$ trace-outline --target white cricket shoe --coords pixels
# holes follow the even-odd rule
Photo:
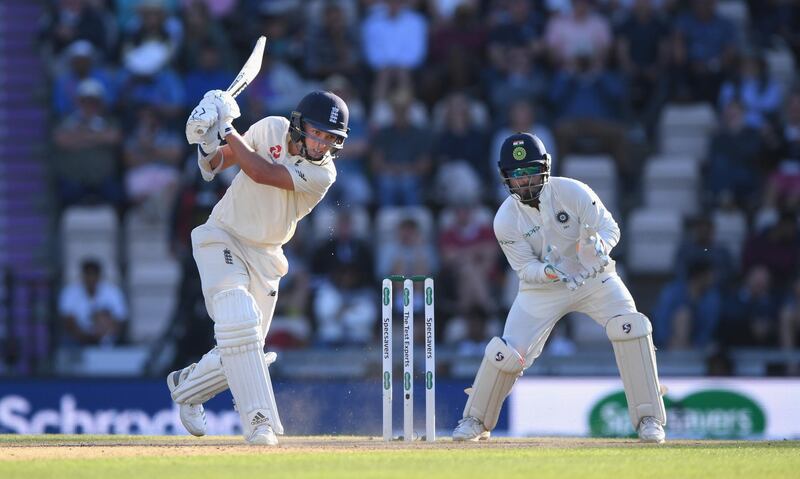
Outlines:
[[[665,439],[665,432],[662,425],[655,417],[647,416],[642,419],[638,428],[638,434],[640,441],[651,443],[664,443]]]
[[[187,431],[191,434],[198,437],[206,435],[207,426],[205,412],[202,404],[179,404],[179,413],[181,422]],[[196,364],[193,364],[186,368],[172,372],[167,377],[167,382],[170,393],[185,379]]]
[[[272,428],[269,424],[261,424],[254,429],[250,436],[246,438],[246,443],[253,445],[263,445],[274,446],[278,445],[278,439]]]
[[[489,439],[490,433],[479,419],[470,416],[460,420],[453,432],[452,437],[452,441],[471,441],[475,442]]]

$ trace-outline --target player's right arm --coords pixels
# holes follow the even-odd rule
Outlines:
[[[494,219],[494,232],[499,244],[511,267],[518,275],[520,281],[530,283],[549,283],[562,281],[564,275],[555,266],[535,255],[530,245],[524,238],[516,226],[516,222],[508,210],[501,207]]]
[[[291,175],[285,166],[281,164],[268,162],[255,151],[247,142],[247,141],[234,130],[230,131],[225,138],[228,143],[223,149],[223,154],[227,153],[231,155],[231,164],[237,164],[248,177],[260,184],[272,186],[286,190],[294,191],[294,182]]]

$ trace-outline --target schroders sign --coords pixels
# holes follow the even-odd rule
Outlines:
[[[700,390],[678,400],[668,393],[664,398],[668,421],[666,429],[667,435],[689,438],[737,439],[760,437],[764,436],[766,421],[765,411],[756,401],[744,394],[728,390]],[[636,437],[630,418],[624,393],[620,391],[600,399],[591,410],[589,417],[590,435],[596,437]]]
[[[800,380],[768,379],[735,379],[671,378],[662,378],[662,385],[668,389],[664,399],[667,415],[666,431],[668,438],[745,439],[796,439],[800,437]],[[635,437],[621,381],[616,378],[580,379],[552,379],[531,377],[518,381],[509,400],[509,433],[516,436],[557,435],[608,437]]]

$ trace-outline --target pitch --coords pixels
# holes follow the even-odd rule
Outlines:
[[[800,441],[671,441],[664,445],[649,445],[623,439],[535,438],[518,439],[498,438],[486,443],[454,443],[446,438],[433,443],[384,442],[378,437],[282,437],[279,448],[246,446],[239,437],[215,436],[200,438],[177,436],[124,436],[0,435],[0,477],[7,478],[161,478],[177,479],[262,477],[318,478],[459,478],[511,478],[562,479],[571,477],[629,479],[644,477],[672,479],[683,478],[796,478],[800,465]]]

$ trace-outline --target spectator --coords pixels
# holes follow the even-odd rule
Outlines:
[[[383,0],[372,4],[361,24],[361,42],[366,63],[375,74],[373,96],[377,99],[386,98],[390,85],[398,81],[403,88],[411,88],[411,71],[423,65],[427,52],[427,20],[409,6],[408,0]]]
[[[759,189],[763,182],[759,164],[759,156],[762,150],[762,144],[758,132],[744,123],[744,111],[739,101],[730,101],[723,113],[721,129],[713,135],[709,148],[706,178],[708,190],[716,202],[723,197],[732,197],[741,207],[750,208],[759,196]]]
[[[201,45],[197,53],[197,60],[193,67],[189,69],[183,77],[185,96],[185,107],[189,108],[202,98],[206,92],[210,90],[219,89],[221,85],[226,85],[230,83],[234,77],[232,73],[224,67],[223,58],[223,53],[213,42],[208,41]]]
[[[769,271],[776,289],[780,293],[789,288],[800,267],[800,236],[798,232],[797,215],[791,211],[782,211],[779,216],[777,223],[769,227],[765,231],[756,233],[747,240],[743,249],[742,270],[746,272],[758,265],[764,265]]]
[[[464,202],[479,201],[482,195],[481,178],[487,178],[485,154],[487,148],[486,139],[481,130],[476,128],[470,113],[470,99],[460,93],[454,93],[445,100],[445,122],[444,129],[436,134],[433,140],[433,148],[432,153],[435,165],[437,165],[436,188],[440,200],[451,205]]]
[[[406,205],[417,205],[425,199],[422,195],[424,182],[431,168],[429,152],[431,139],[426,131],[412,125],[409,121],[408,111],[413,99],[409,91],[398,91],[392,98],[394,124],[378,131],[372,140],[371,164],[376,183],[376,190],[379,194],[379,204],[383,206]]]
[[[59,206],[63,208],[69,205],[86,202],[100,202],[107,203],[119,208],[124,203],[124,192],[119,180],[119,164],[117,158],[118,150],[121,140],[121,132],[114,119],[106,114],[104,106],[105,91],[102,84],[93,79],[86,79],[77,86],[77,110],[59,123],[54,132],[55,154],[53,164],[59,196]]]
[[[357,31],[349,24],[341,5],[334,3],[327,3],[324,8],[324,19],[306,36],[305,49],[305,71],[313,77],[318,79],[322,79],[334,74],[338,74],[355,79],[360,78],[359,71],[361,61],[360,52],[360,41]]]
[[[732,101],[740,101],[744,109],[745,115],[744,121],[747,126],[760,131],[769,127],[776,119],[783,100],[781,85],[770,75],[766,61],[763,57],[752,55],[745,55],[739,59],[739,70],[727,81],[721,87],[719,98],[720,109],[724,111],[725,107]]]
[[[204,58],[209,50],[213,50],[216,57],[213,68],[225,71],[230,71],[239,68],[237,58],[232,49],[226,33],[221,27],[219,22],[213,21],[210,10],[210,6],[202,0],[191,0],[183,11],[185,26],[185,38],[180,47],[180,52],[176,59],[178,68],[182,71],[204,70],[209,71],[208,58]],[[224,82],[215,84],[217,88],[221,85],[230,83],[232,76],[228,76]],[[190,100],[191,104],[196,100]],[[201,96],[192,98],[201,98]]]
[[[767,206],[774,206],[781,202],[796,205],[800,204],[800,91],[793,91],[786,100],[784,120],[779,132],[779,163],[770,176],[764,201]]]
[[[771,288],[771,279],[769,271],[765,266],[757,265],[749,270],[742,286],[729,298],[724,303],[719,328],[719,336],[721,344],[724,348],[740,346],[773,347],[777,346],[778,317],[779,309],[777,299]]]
[[[120,102],[123,112],[128,114],[124,118],[126,125],[135,123],[134,113],[142,106],[149,106],[157,109],[162,117],[169,121],[173,120],[182,125],[184,120],[183,115],[186,102],[182,82],[177,74],[168,66],[171,53],[167,44],[156,42],[148,42],[138,47],[129,49],[123,59],[125,69],[122,73]]]
[[[102,269],[99,262],[93,259],[87,259],[81,263],[81,282],[67,285],[61,292],[59,300],[59,313],[65,334],[61,341],[67,346],[82,345],[100,345],[109,346],[119,342],[128,313],[124,297],[119,287],[102,280]]]
[[[712,218],[707,215],[702,215],[689,221],[688,233],[681,243],[676,251],[674,263],[676,267],[676,275],[686,278],[690,265],[699,261],[709,261],[713,267],[716,284],[723,290],[733,280],[736,269],[736,265],[729,250],[722,244],[715,240],[715,230]]]
[[[710,262],[704,260],[695,262],[689,265],[686,278],[677,278],[663,288],[653,315],[653,337],[655,346],[668,349],[707,348],[712,344],[721,313],[721,295],[715,284],[714,269]]]
[[[90,0],[56,0],[52,11],[45,21],[45,27],[42,32],[42,36],[47,43],[53,55],[59,55],[69,46],[80,40],[87,41],[105,57],[110,52],[111,44],[110,39],[112,34],[107,29],[107,25],[102,12]]]
[[[629,164],[627,154],[627,132],[623,122],[624,114],[624,102],[628,92],[623,79],[613,72],[607,69],[603,63],[597,63],[588,55],[574,57],[575,70],[562,70],[556,73],[550,88],[550,100],[555,109],[555,132],[559,153],[563,157],[579,149],[591,149],[606,153],[611,153],[615,158],[620,174],[629,178],[633,171],[633,165]],[[580,144],[588,138],[597,143],[593,145]]]
[[[157,110],[152,107],[143,107],[139,109],[138,123],[130,138],[125,142],[124,155],[126,168],[125,175],[126,193],[133,204],[144,204],[153,218],[166,219],[167,211],[177,190],[179,177],[178,165],[183,153],[183,142],[179,136],[165,127]]]
[[[543,27],[542,19],[535,13],[530,0],[505,2],[506,9],[502,12],[504,20],[493,26],[489,33],[488,44],[488,52],[490,65],[495,71],[504,72],[513,65],[514,59],[507,54],[513,49],[521,49],[524,56],[531,59],[543,52],[544,46],[541,39]]]
[[[353,217],[348,210],[340,210],[337,217],[335,226],[332,231],[332,237],[321,245],[313,252],[311,266],[312,273],[318,277],[329,276],[347,265],[351,270],[350,274],[355,277],[346,279],[355,282],[354,286],[366,286],[372,284],[372,277],[374,270],[374,265],[372,251],[368,242],[358,236],[354,230]]]
[[[573,0],[571,12],[558,15],[553,15],[546,25],[545,40],[553,64],[558,69],[565,69],[569,70],[580,69],[585,62],[587,68],[598,69],[606,63],[613,40],[610,24],[606,18],[594,11],[593,0]]]
[[[166,62],[171,61],[181,47],[183,36],[183,27],[179,19],[170,14],[176,10],[169,8],[168,0],[139,0],[136,4],[136,14],[128,24],[123,24],[123,33],[121,41],[121,45],[123,56],[127,56],[131,51],[149,44],[159,45],[166,50]]]
[[[399,221],[394,232],[387,243],[381,246],[377,260],[377,271],[379,278],[397,274],[406,276],[419,275],[433,275],[438,269],[438,258],[434,247],[426,238],[422,231],[419,223],[414,218],[409,216]]]
[[[307,92],[309,87],[304,79],[292,66],[274,57],[268,48],[262,62],[261,70],[256,78],[246,91],[246,102],[252,118],[261,118],[265,116],[276,115],[288,116],[300,100]]]
[[[492,76],[489,86],[492,107],[502,122],[503,116],[511,104],[520,100],[526,100],[531,103],[541,103],[547,93],[547,79],[544,73],[532,64],[530,54],[522,47],[509,47],[506,53],[508,64],[502,71]]]
[[[493,284],[498,284],[501,275],[497,266],[498,248],[490,217],[483,219],[477,206],[464,202],[444,212],[452,214],[452,223],[444,226],[439,238],[439,248],[441,252],[441,265],[443,274],[447,274],[456,281],[457,313],[465,314],[477,308],[490,314],[498,310],[500,306],[495,299]]]
[[[103,100],[106,106],[113,107],[115,99],[115,83],[113,78],[95,62],[95,50],[90,42],[83,40],[79,40],[72,44],[65,50],[66,64],[67,69],[55,75],[52,93],[54,112],[61,117],[68,115],[74,112],[76,108],[76,95],[78,85],[85,80],[92,79],[100,83],[104,89],[104,95]]]
[[[667,68],[669,57],[669,25],[660,17],[653,4],[653,0],[634,0],[632,8],[623,21],[617,32],[616,50],[620,68],[627,78],[630,85],[630,101],[632,110],[644,127],[650,138],[654,137],[656,125],[661,107],[665,101],[668,93]]]
[[[273,1],[261,2],[259,7],[261,34],[266,36],[269,40],[269,54],[276,60],[289,65],[294,69],[300,69],[304,62],[304,42],[305,26],[304,17],[300,10],[302,2],[298,0],[289,0],[287,1]]]
[[[320,286],[314,298],[314,312],[317,322],[317,336],[321,344],[329,346],[348,344],[367,345],[373,339],[375,326],[378,319],[378,309],[374,299],[375,293],[368,283],[362,282],[359,270],[355,264],[343,264],[332,273]]]
[[[482,96],[482,88],[480,76],[485,63],[484,54],[487,38],[486,28],[480,18],[478,8],[470,2],[463,2],[456,7],[452,18],[440,22],[432,28],[430,35],[428,60],[425,68],[421,69],[419,77],[419,95],[424,102],[430,105],[447,96],[449,92],[462,91],[475,96]],[[472,52],[466,56],[464,52]]]
[[[675,63],[676,83],[676,99],[686,101],[705,102],[713,104],[717,101],[720,86],[726,72],[730,70],[737,47],[735,28],[729,21],[716,13],[716,0],[696,0],[691,3],[691,11],[682,15],[677,19],[674,33],[672,50]]]

